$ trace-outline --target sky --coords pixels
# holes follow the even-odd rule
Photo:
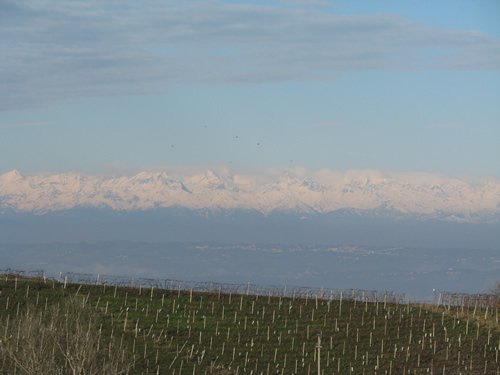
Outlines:
[[[225,166],[236,170],[302,167],[313,170],[327,168],[337,170],[365,169],[426,172],[455,176],[500,176],[500,1],[395,1],[351,0],[335,1],[307,0],[273,1],[100,1],[2,0],[0,8],[0,173],[16,168],[26,174],[46,172],[127,173],[131,171],[185,166],[198,167]]]

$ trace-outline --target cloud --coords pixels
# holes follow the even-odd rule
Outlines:
[[[319,7],[299,6],[282,6],[279,2],[266,5],[224,3],[220,1],[201,2],[169,1],[113,1],[59,2],[45,1],[3,1],[0,5],[0,32],[2,36],[0,68],[0,109],[10,109],[63,98],[162,92],[174,85],[185,83],[228,83],[331,79],[341,72],[378,69],[389,70],[426,69],[500,69],[500,39],[474,31],[452,30],[427,26],[394,16],[381,14],[363,15],[339,15]]]

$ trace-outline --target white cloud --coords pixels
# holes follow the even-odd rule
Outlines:
[[[167,1],[94,1],[81,2],[29,1],[3,1],[0,5],[0,32],[2,36],[0,68],[0,110],[70,97],[151,93],[161,92],[173,85],[189,82],[202,83],[266,82],[271,81],[329,79],[341,72],[368,69],[400,70],[413,69],[500,69],[500,39],[475,31],[453,30],[427,26],[394,16],[381,14],[345,16],[323,11],[322,7],[237,4],[218,1],[205,2]]]

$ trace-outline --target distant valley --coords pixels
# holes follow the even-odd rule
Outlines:
[[[404,293],[411,299],[432,300],[434,290],[469,292],[487,292],[496,284],[500,270],[500,252],[496,249],[452,249],[404,247],[332,246],[229,244],[205,243],[166,243],[110,241],[104,242],[95,242],[36,244],[0,244],[0,264],[4,267],[33,270],[42,270],[57,278],[61,272],[75,272],[106,275],[122,276],[129,279],[138,278],[174,279],[188,281],[209,281],[244,284],[248,282],[261,286],[291,286],[339,289],[389,290]]]

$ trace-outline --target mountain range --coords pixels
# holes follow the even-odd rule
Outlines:
[[[384,214],[392,216],[405,215],[459,222],[471,222],[498,221],[500,210],[500,181],[492,178],[469,180],[426,174],[387,173],[376,171],[360,171],[338,172],[327,170],[309,173],[301,169],[259,175],[230,173],[226,169],[219,173],[209,169],[196,173],[183,173],[171,174],[164,171],[144,171],[131,176],[99,176],[74,173],[42,174],[26,176],[15,170],[0,175],[0,211],[30,212],[40,214],[77,208],[106,208],[122,211],[147,210],[159,208],[180,207],[194,210],[211,209],[235,209],[254,210],[264,214],[279,211],[291,211],[301,213],[327,213],[346,209],[359,212]]]

